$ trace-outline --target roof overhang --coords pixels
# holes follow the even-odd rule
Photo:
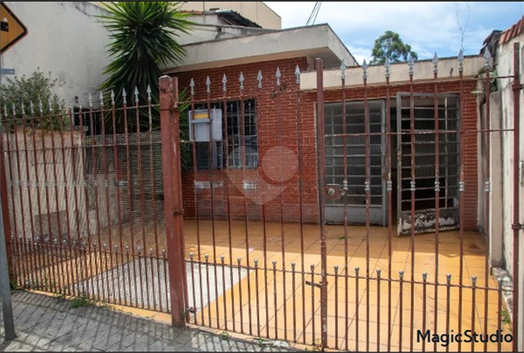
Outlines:
[[[183,45],[187,53],[183,64],[172,63],[162,68],[165,74],[243,64],[298,57],[307,57],[311,59],[322,58],[325,68],[332,68],[339,67],[342,60],[349,66],[354,66],[358,64],[345,45],[327,24],[318,25],[281,30],[258,34]]]

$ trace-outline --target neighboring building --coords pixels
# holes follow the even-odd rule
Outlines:
[[[511,278],[515,272],[514,264],[516,259],[521,259],[519,263],[520,282],[518,292],[524,294],[524,281],[521,276],[524,272],[524,243],[521,229],[519,234],[520,241],[519,254],[514,254],[514,232],[512,228],[514,205],[514,188],[517,188],[520,201],[519,218],[516,223],[524,224],[524,213],[522,209],[524,205],[524,98],[522,86],[524,79],[524,17],[504,32],[498,34],[498,42],[489,49],[495,49],[493,54],[496,63],[495,74],[499,76],[511,76],[515,75],[514,58],[514,44],[519,42],[519,53],[520,89],[513,91],[514,78],[501,78],[497,80],[496,91],[489,96],[490,112],[490,128],[494,130],[503,129],[509,130],[490,133],[490,168],[492,191],[490,197],[490,224],[489,229],[491,242],[490,247],[491,263],[493,267],[501,267]],[[520,346],[518,350],[523,351],[524,337],[524,297],[512,298],[520,300],[519,307]],[[520,132],[520,140],[515,142],[513,134],[515,114],[519,114]],[[514,185],[514,170],[516,166],[520,169],[518,185]],[[486,125],[485,103],[480,108],[482,119]],[[515,163],[514,154],[515,148],[520,150],[520,160]],[[515,112],[514,104],[517,99],[519,111]]]
[[[98,96],[98,88],[105,78],[103,71],[108,62],[106,47],[108,40],[108,31],[97,21],[96,16],[105,14],[104,10],[88,2],[28,2],[6,1],[8,7],[27,28],[27,35],[1,55],[2,68],[14,69],[14,73],[18,78],[24,75],[29,76],[37,70],[50,74],[51,78],[57,79],[55,90],[58,96],[62,98],[67,106],[88,105],[88,95]],[[3,75],[3,81],[13,75]]]

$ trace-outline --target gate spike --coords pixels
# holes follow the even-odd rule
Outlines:
[[[135,102],[138,103],[139,101],[139,92],[137,86],[135,86],[134,92],[135,98]]]
[[[275,73],[276,81],[276,85],[279,86],[280,86],[280,81],[281,73],[279,69],[279,67],[277,67],[276,74]]]
[[[476,285],[477,280],[477,276],[473,275],[471,278],[472,282],[472,286],[475,287]]]
[[[389,78],[390,76],[390,69],[391,63],[389,58],[386,58],[384,66],[385,66],[385,74],[386,78]]]
[[[447,274],[446,276],[447,280],[447,283],[450,284],[451,283],[451,279],[452,275],[451,274]]]
[[[104,97],[102,91],[100,91],[99,94],[99,98],[101,107],[105,106],[104,105]]]
[[[402,269],[401,271],[400,269],[399,274],[400,279],[403,279],[404,275],[404,271]]]
[[[460,49],[458,55],[457,60],[458,58],[458,68],[461,73],[463,70],[463,66],[464,56],[463,51],[464,50]]]
[[[376,270],[377,274],[377,277],[380,278],[381,277],[381,273],[382,271],[380,268]]]
[[[490,53],[488,48],[487,47],[484,53],[485,65],[485,69],[488,70],[490,69],[490,63],[491,53]]]
[[[260,90],[262,87],[262,81],[263,77],[261,71],[259,70],[257,75],[258,87]]]
[[[89,93],[88,98],[89,104],[89,106],[92,110],[93,106],[92,97],[91,93]]]
[[[43,103],[41,99],[39,99],[39,106],[40,114],[43,115]]]
[[[211,82],[209,76],[207,76],[205,84],[206,84],[206,91],[209,95],[210,91],[210,86]]]
[[[368,67],[365,58],[362,65],[363,73],[363,79],[366,80],[367,78],[367,67]]]
[[[149,84],[148,83],[146,91],[147,95],[148,102],[152,101],[151,100],[151,89]]]
[[[207,254],[204,255],[206,261],[208,261],[209,257],[209,255]]]
[[[12,113],[14,118],[16,115],[16,110],[15,105],[16,104],[12,103]]]
[[[299,84],[300,82],[300,76],[301,72],[299,67],[297,63],[295,71],[296,80],[296,83]]]
[[[220,257],[222,263],[224,263],[225,259],[225,257],[226,256],[222,255]]]
[[[110,95],[111,93],[111,103],[113,107],[115,104],[115,96],[114,91],[112,88]]]
[[[438,71],[438,65],[439,61],[436,51],[433,58],[433,61],[432,61],[434,65],[434,73],[437,73]]]
[[[53,103],[52,105],[52,100],[53,99],[49,98],[48,105],[48,114],[51,114],[52,113],[52,109]]]
[[[428,273],[424,272],[422,274],[423,281],[426,281],[427,279],[427,274]]]
[[[22,116],[25,116],[26,115],[25,110],[24,102],[21,102],[21,110]]]
[[[34,116],[35,115],[34,110],[34,105],[32,101],[30,101],[30,110],[31,116]]]
[[[122,90],[123,104],[126,105],[127,103],[127,93],[124,87]]]
[[[194,93],[194,89],[195,85],[194,80],[195,79],[191,78],[190,83],[190,88],[191,94],[193,97]]]
[[[241,71],[239,78],[240,86],[240,90],[243,91],[244,87],[243,82],[244,84],[244,76],[242,72]]]
[[[240,266],[242,258],[241,260],[240,256],[239,258],[237,258],[238,265]],[[275,262],[276,264],[276,261]]]
[[[412,55],[410,55],[410,57],[408,61],[409,71],[409,75],[412,76],[413,74],[414,59]]]
[[[258,267],[259,260],[258,259],[254,259],[254,264],[255,268],[259,268]],[[293,268],[293,263],[292,266]]]
[[[226,92],[226,88],[227,80],[226,74],[224,72],[222,81],[223,85],[223,92]]]
[[[338,274],[339,266],[334,266],[334,269],[335,275]]]
[[[360,268],[359,267],[355,267],[355,270],[354,268],[356,276],[360,275],[359,274]]]
[[[189,255],[191,261],[193,261],[194,254],[192,253],[194,252],[190,252]]]
[[[345,80],[346,76],[346,70],[347,66],[345,65],[345,61],[343,60],[342,59],[340,68],[341,72],[341,80]]]

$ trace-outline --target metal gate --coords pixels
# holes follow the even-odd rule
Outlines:
[[[259,71],[242,72],[242,66],[228,76],[213,71],[212,77],[160,77],[160,105],[137,93],[123,97],[123,106],[116,109],[114,99],[101,97],[101,108],[51,109],[44,103],[2,111],[2,200],[9,210],[6,226],[11,274],[20,287],[170,313],[174,325],[194,324],[217,330],[251,335],[261,344],[303,345],[323,349],[356,350],[516,351],[518,301],[514,302],[512,317],[506,317],[505,288],[490,275],[489,239],[465,227],[466,193],[474,193],[468,183],[464,142],[503,131],[465,128],[461,121],[472,106],[471,90],[479,81],[490,95],[489,56],[483,77],[463,77],[463,55],[457,61],[459,77],[452,82],[438,76],[438,59],[434,59],[434,79],[416,83],[416,65],[410,60],[408,76],[392,84],[389,73],[399,65],[380,67],[385,79],[368,86],[368,66],[361,66],[362,81],[346,86],[346,67],[340,69],[340,89],[324,90],[323,60],[316,59],[316,88],[301,89],[302,71],[308,68],[305,60],[286,60],[279,68],[266,65]],[[433,232],[424,234],[416,232],[418,190],[434,201]],[[396,236],[395,214],[409,221],[409,236]],[[424,103],[426,124],[422,124],[414,109],[420,106],[417,93],[424,93],[430,100]],[[518,197],[515,193],[514,255],[519,248]],[[325,117],[335,102],[341,106],[341,125]],[[458,208],[452,231],[439,221]],[[335,204],[341,211],[336,224],[328,224],[328,215]],[[400,181],[395,188],[394,158],[411,173],[396,172]],[[516,256],[512,294],[517,297],[519,273]],[[395,144],[409,144],[409,153],[395,155]],[[417,158],[421,153],[431,166],[422,173]],[[358,107],[358,126],[350,126],[354,107]],[[434,181],[432,188],[421,185],[422,176]],[[431,149],[416,148],[418,142],[438,146]],[[512,84],[520,88],[517,69]],[[508,130],[519,140],[519,129]],[[399,128],[392,124],[395,109]],[[395,192],[401,201],[395,211]],[[520,62],[516,47],[515,68]]]

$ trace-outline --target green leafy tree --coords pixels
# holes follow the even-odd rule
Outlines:
[[[411,46],[403,42],[398,33],[389,30],[375,40],[374,47],[372,50],[372,57],[370,64],[374,65],[379,64],[384,64],[387,58],[391,63],[407,61],[411,55],[415,60],[418,59],[417,53],[411,50]]]
[[[158,80],[162,73],[159,65],[171,62],[181,62],[185,55],[185,49],[178,43],[177,38],[182,33],[189,33],[193,23],[187,19],[188,14],[179,11],[180,2],[166,2],[144,1],[142,2],[105,2],[108,15],[97,16],[109,32],[110,41],[107,52],[113,58],[112,62],[105,67],[104,73],[110,76],[100,85],[100,90],[107,93],[113,90],[115,94],[115,106],[119,109],[123,104],[122,91],[127,91],[127,105],[134,105],[134,93],[137,88],[142,103],[146,102],[148,86],[150,90],[151,99],[153,104],[158,103],[159,93]],[[156,106],[153,112],[154,125],[157,129],[159,125],[159,113]],[[116,123],[121,132],[123,128],[122,114],[118,114]],[[128,119],[128,128],[133,129],[135,121]],[[149,124],[149,119],[145,119],[145,124]]]
[[[64,101],[59,98],[58,95],[53,92],[57,79],[52,79],[50,71],[47,76],[42,72],[37,70],[28,77],[24,75],[12,78],[7,77],[2,85],[0,92],[0,107],[3,119],[9,119],[9,129],[19,126],[25,125],[31,128],[37,128],[47,130],[57,130],[67,127],[69,123],[68,116]]]

